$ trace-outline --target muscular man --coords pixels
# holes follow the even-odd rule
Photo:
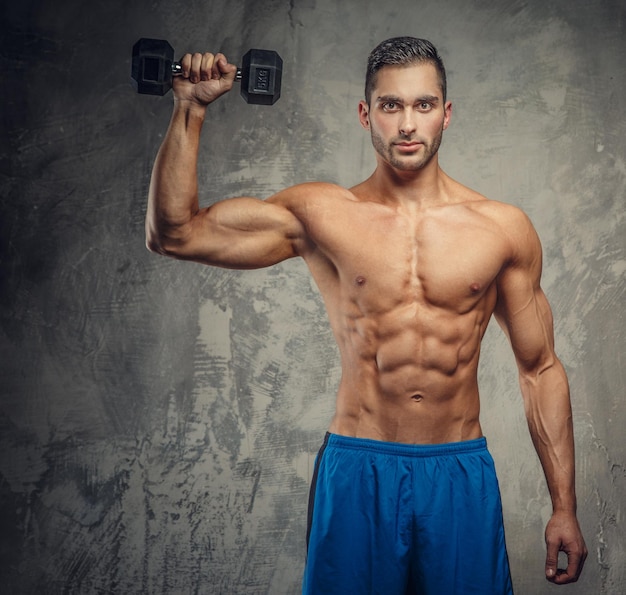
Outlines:
[[[342,370],[334,417],[316,462],[310,501],[304,593],[373,593],[500,594],[512,592],[502,521],[500,496],[493,466],[480,426],[477,372],[481,340],[493,313],[509,338],[518,364],[521,390],[531,436],[546,476],[554,511],[546,529],[546,578],[558,585],[578,580],[587,552],[576,516],[573,432],[568,381],[554,351],[552,313],[540,285],[542,258],[540,242],[528,218],[513,206],[489,200],[448,177],[438,165],[438,149],[453,110],[446,96],[445,70],[435,48],[424,39],[398,38],[381,43],[369,57],[365,97],[357,109],[361,126],[370,131],[378,165],[370,178],[349,190],[331,184],[311,183],[288,188],[265,200],[249,197],[226,199],[201,210],[198,203],[197,170],[199,139],[209,104],[231,89],[237,69],[221,54],[187,54],[182,61],[184,76],[174,81],[174,114],[154,166],[146,221],[147,247],[161,254],[215,266],[243,269],[269,266],[293,257],[303,257],[322,295],[341,356]],[[567,569],[556,569],[560,549],[568,555]]]

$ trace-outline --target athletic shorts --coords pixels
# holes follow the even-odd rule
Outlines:
[[[438,445],[410,445],[327,434],[316,460],[309,502],[307,541],[308,552],[302,591],[306,595],[418,594],[423,595],[507,595],[513,593],[505,542],[500,494],[494,466],[485,438]]]

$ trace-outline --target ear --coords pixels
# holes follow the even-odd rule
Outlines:
[[[443,128],[444,130],[448,128],[451,119],[452,111],[452,102],[449,101],[445,103],[444,110],[444,119]]]
[[[370,129],[369,112],[369,108],[367,104],[364,100],[361,100],[358,107],[359,120],[361,124],[364,129],[368,130]]]

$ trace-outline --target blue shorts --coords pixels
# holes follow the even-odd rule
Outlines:
[[[409,445],[328,434],[316,460],[310,495],[307,537],[308,552],[302,591],[306,595],[418,594],[422,595],[507,595],[513,593],[505,542],[500,494],[493,461],[484,438],[440,445]]]

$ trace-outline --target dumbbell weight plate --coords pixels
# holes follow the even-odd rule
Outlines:
[[[283,62],[277,52],[270,50],[251,49],[244,56],[241,71],[241,95],[249,104],[272,105],[280,98]]]
[[[174,48],[165,40],[143,38],[134,43],[132,54],[131,78],[136,91],[142,94],[163,95],[172,87],[172,66],[174,62]]]

